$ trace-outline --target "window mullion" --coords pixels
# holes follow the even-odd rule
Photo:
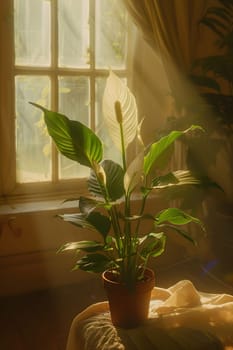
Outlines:
[[[95,85],[96,87],[95,64],[95,0],[90,0],[89,5],[89,15],[90,45],[90,96],[90,126],[94,131],[95,129],[95,106],[96,90]]]
[[[51,3],[51,71],[50,75],[51,83],[51,108],[57,111],[59,106],[58,95],[59,97],[58,90],[58,7],[57,0],[53,0]],[[58,153],[53,142],[52,145],[52,170],[51,168],[52,174],[52,182],[57,182],[58,180],[59,165],[58,164]]]

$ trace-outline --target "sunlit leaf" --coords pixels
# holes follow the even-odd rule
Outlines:
[[[102,143],[92,130],[83,124],[77,121],[68,119],[66,116],[59,113],[48,110],[36,104],[32,103],[35,106],[41,109],[44,113],[44,119],[48,129],[49,134],[53,139],[61,154],[72,160],[76,161],[81,164],[92,168],[94,162],[101,162],[103,154],[103,150]]]
[[[96,230],[95,226],[92,225],[87,219],[87,215],[86,215],[82,213],[76,213],[74,214],[68,214],[58,215],[58,217],[59,217],[66,222],[68,222],[78,227],[86,229],[95,230]]]
[[[148,152],[144,158],[144,172],[147,176],[151,169],[154,164],[165,151],[167,151],[170,146],[180,137],[190,131],[197,130],[195,129],[203,130],[200,126],[194,125],[191,126],[191,127],[183,131],[174,131],[170,132],[167,136],[162,137],[159,141],[156,142],[151,145]]]
[[[84,271],[92,272],[97,273],[101,273],[108,269],[113,264],[111,258],[103,254],[94,253],[92,254],[88,254],[86,255],[76,262],[74,269],[80,269]]]
[[[143,241],[143,247],[140,253],[140,256],[145,260],[149,258],[147,257],[157,257],[161,255],[164,251],[165,249],[166,239],[166,235],[162,232],[160,233],[149,233],[145,238]]]
[[[191,171],[187,170],[178,170],[176,171],[167,173],[167,174],[160,176],[159,176],[152,180],[152,182],[153,188],[158,189],[166,188],[170,187],[188,185],[207,185],[207,181],[206,178],[201,179],[203,178],[194,175]]]
[[[62,252],[70,250],[79,250],[87,252],[94,252],[99,251],[104,249],[104,244],[94,241],[80,241],[76,242],[71,242],[67,243],[60,248],[58,252]]]
[[[183,225],[193,222],[201,225],[201,221],[198,219],[188,214],[182,210],[177,208],[169,208],[159,212],[155,217],[155,222],[157,226],[158,226],[165,223],[169,223],[177,225]]]

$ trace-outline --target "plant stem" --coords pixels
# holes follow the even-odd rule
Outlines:
[[[102,179],[99,175],[97,171],[95,166],[92,167],[92,168],[95,173],[96,178],[101,189],[103,197],[104,197],[105,203],[110,209],[107,209],[108,213],[112,220],[112,226],[114,233],[115,239],[116,237],[117,250],[120,254],[119,253],[119,258],[123,257],[122,256],[122,250],[121,233],[121,229],[119,223],[117,214],[115,206],[112,206],[110,202],[110,199],[107,187],[105,183],[103,183]]]
[[[138,235],[141,221],[141,217],[143,214],[145,207],[146,201],[148,194],[146,195],[144,195],[141,202],[141,208],[139,214],[139,219],[138,219],[136,228],[135,233],[136,238]]]

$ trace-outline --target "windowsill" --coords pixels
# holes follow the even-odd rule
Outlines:
[[[77,204],[78,200],[70,201],[65,201],[62,199],[51,199],[49,200],[40,200],[20,203],[20,202],[13,204],[0,204],[0,216],[3,215],[26,214],[43,212],[50,212],[55,211],[66,210],[74,208],[76,208],[79,206]],[[140,194],[134,193],[132,201],[136,202],[140,200]],[[151,194],[148,200],[152,200],[157,198],[159,197],[155,194]]]
[[[8,204],[0,205],[0,215],[10,215],[28,213],[44,212],[60,210],[60,209],[64,210],[65,209],[73,208],[77,207],[77,201],[73,201],[65,202],[59,199],[54,200],[38,201],[29,202],[25,203],[19,203],[12,205]]]

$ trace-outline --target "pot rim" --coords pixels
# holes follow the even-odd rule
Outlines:
[[[115,270],[110,269],[109,270],[105,270],[102,274],[102,279],[105,287],[110,288],[126,288],[126,284],[124,283],[119,282],[115,280],[112,280],[110,276],[113,275],[113,271]],[[137,281],[135,285],[137,289],[138,288],[142,288],[144,286],[149,289],[153,289],[153,288],[155,284],[155,277],[154,272],[152,269],[148,268],[145,269],[145,274],[147,278],[144,280]]]

